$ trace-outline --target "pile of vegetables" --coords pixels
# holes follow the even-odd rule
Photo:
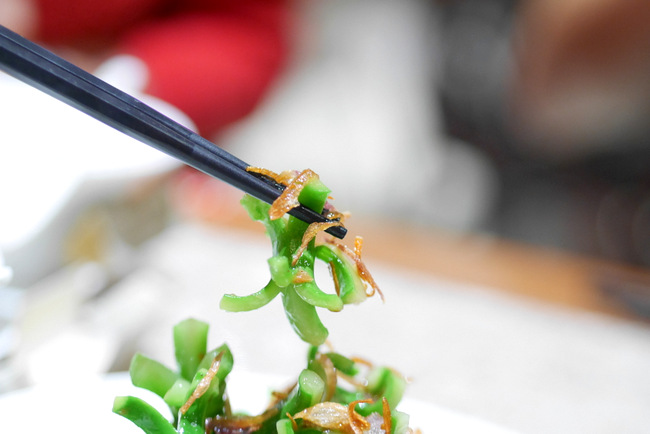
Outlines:
[[[336,211],[328,202],[329,190],[312,171],[274,173],[260,169],[251,169],[287,186],[281,196],[271,205],[246,195],[241,202],[252,218],[263,223],[272,242],[273,254],[268,261],[271,276],[267,285],[258,292],[245,296],[225,295],[220,302],[221,309],[234,312],[255,310],[280,295],[289,322],[299,337],[308,344],[306,365],[293,385],[286,390],[273,392],[266,411],[258,415],[238,414],[231,410],[226,388],[227,378],[233,367],[233,356],[226,344],[207,350],[208,324],[195,319],[188,319],[174,326],[173,335],[177,368],[172,369],[141,354],[134,355],[129,369],[133,385],[152,391],[163,399],[174,416],[170,421],[147,402],[132,396],[116,397],[112,411],[129,419],[148,434],[259,433],[392,433],[399,434],[409,432],[407,415],[396,410],[406,386],[405,377],[390,368],[374,366],[365,360],[349,358],[333,351],[324,350],[328,332],[318,316],[317,307],[339,312],[347,304],[356,304],[377,293],[382,294],[361,260],[361,239],[355,240],[355,248],[351,249],[331,239],[317,245],[315,236],[333,225],[343,224],[344,215]],[[330,222],[308,224],[286,213],[300,203],[329,216]],[[317,259],[329,264],[336,293],[322,291],[314,280],[314,266]]]

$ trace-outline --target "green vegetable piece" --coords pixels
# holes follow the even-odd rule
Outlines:
[[[332,265],[333,270],[339,289],[340,297],[344,304],[357,304],[367,300],[366,286],[359,276],[356,266],[338,247],[329,245],[320,245],[315,248],[316,256],[321,260]]]
[[[272,280],[262,289],[256,293],[245,296],[237,296],[233,294],[227,294],[223,296],[220,302],[220,308],[229,312],[239,312],[255,310],[267,304],[280,293],[280,287]]]
[[[211,380],[209,385],[202,395],[195,400],[184,413],[179,413],[179,432],[185,433],[188,432],[192,433],[196,432],[197,426],[203,429],[206,418],[216,415],[224,413],[224,405],[223,392],[226,386],[216,376]],[[190,395],[196,390],[200,383],[205,377],[208,371],[207,369],[199,368],[192,382]]]
[[[284,418],[279,420],[276,422],[276,428],[277,434],[294,434],[293,426],[291,420],[287,419],[288,418]]]
[[[273,282],[279,287],[283,288],[287,286],[292,283],[293,278],[293,274],[291,269],[290,260],[286,256],[282,256],[276,255],[269,258],[268,262],[271,275]]]
[[[318,346],[310,345],[307,352],[307,362],[310,363],[315,360],[317,356],[319,353],[319,348]]]
[[[149,390],[164,398],[167,391],[180,377],[177,373],[168,368],[162,364],[143,355],[138,353],[132,358],[129,371],[132,383],[136,386]]]
[[[216,377],[223,381],[226,379],[227,375],[231,372],[234,365],[234,358],[227,344],[224,344],[208,352],[201,361],[198,369],[209,369],[216,357],[222,352],[219,368],[217,372]]]
[[[226,377],[231,372],[234,362],[230,349],[225,344],[207,353],[201,362],[198,368],[197,373],[190,387],[191,395],[212,365],[216,357],[220,355],[218,370],[205,393],[195,401],[183,417],[187,419],[194,420],[197,424],[200,421],[212,416],[225,414],[225,410],[226,400],[225,396],[226,388]]]
[[[396,411],[391,410],[391,416],[392,434],[405,434],[409,432],[409,426],[410,418],[408,414],[402,412]]]
[[[173,332],[176,361],[179,367],[181,376],[190,382],[192,380],[199,364],[206,353],[207,345],[207,337],[209,326],[207,323],[194,319],[190,318],[179,323],[174,327]]]
[[[190,382],[182,378],[178,378],[174,384],[169,388],[163,397],[164,400],[170,408],[172,408],[174,411],[183,406],[192,392]]]
[[[314,264],[318,250],[313,239],[295,262],[293,256],[300,247],[308,224],[289,215],[273,220],[269,216],[270,205],[247,195],[240,202],[253,219],[263,223],[272,242],[273,254],[268,261],[271,276],[271,280],[267,286],[256,293],[246,296],[224,295],[219,306],[226,311],[248,311],[264,306],[281,292],[286,315],[294,330],[302,340],[313,345],[323,344],[328,335],[328,331],[322,323],[315,308],[324,308],[334,312],[341,311],[345,303],[357,303],[366,297],[364,284],[356,275],[356,265],[347,260],[342,253],[325,247],[321,254],[327,262],[336,263],[335,271],[341,290],[341,294],[330,294],[322,291],[314,280]],[[318,212],[322,212],[331,191],[316,177],[305,185],[298,198],[300,203]],[[295,281],[300,272],[310,277],[311,281]]]
[[[344,374],[350,376],[354,376],[358,374],[358,370],[355,362],[348,358],[340,354],[331,352],[330,353],[326,353],[326,355],[332,362],[335,368]]]
[[[255,198],[249,195],[244,195],[240,202],[240,204],[245,208],[252,220],[262,222],[266,227],[268,235],[273,243],[283,234],[287,231],[288,219],[282,219],[270,220],[269,213],[270,205]]]
[[[193,419],[189,419],[187,418],[181,417],[178,424],[178,433],[185,434],[205,434],[205,428],[204,424],[200,423]]]
[[[307,184],[301,192],[298,198],[300,203],[309,208],[314,210],[320,214],[323,210],[324,205],[331,191],[320,179],[314,179]]]
[[[318,346],[324,343],[328,335],[328,331],[322,323],[318,315],[314,306],[304,301],[293,289],[285,291],[282,298],[286,315],[293,329],[302,340],[312,345]]]
[[[401,375],[386,367],[379,367],[374,369],[369,373],[367,381],[367,391],[377,398],[386,397],[392,412],[397,406],[402,398],[407,385],[406,381]],[[381,413],[382,403],[379,398],[375,403],[368,405],[362,407],[360,414],[367,415],[373,412],[377,412]]]
[[[294,286],[296,293],[306,302],[316,307],[322,307],[334,312],[342,311],[344,305],[342,300],[335,294],[330,294],[323,292],[314,282],[305,282]]]
[[[113,406],[113,412],[122,416],[128,419],[148,434],[177,434],[177,432],[172,424],[152,406],[139,398],[131,396],[121,396],[115,398]]]
[[[354,390],[355,391],[345,389],[337,386],[334,395],[330,401],[346,405],[354,401],[359,401],[367,398],[363,392]]]
[[[318,374],[308,369],[304,369],[299,376],[297,385],[292,392],[290,396],[280,412],[281,415],[289,414],[293,415],[320,402],[325,392],[325,384]]]

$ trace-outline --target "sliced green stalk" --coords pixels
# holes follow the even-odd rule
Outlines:
[[[173,371],[164,365],[141,354],[138,353],[132,358],[129,371],[132,383],[136,386],[149,390],[164,398],[168,389],[180,378],[179,374]]]
[[[249,195],[244,195],[240,202],[241,205],[245,208],[249,215],[253,220],[262,222],[265,226],[267,230],[267,233],[274,244],[274,247],[277,239],[285,232],[288,221],[287,219],[270,220],[269,213],[270,205],[255,198]]]
[[[216,374],[207,391],[197,400],[198,404],[202,409],[202,415],[203,419],[217,415],[224,415],[226,402],[225,396],[226,388],[226,377],[231,372],[234,362],[232,354],[228,346],[225,344],[207,353],[199,366],[199,371],[207,371],[214,362],[216,358],[219,358],[219,365]]]
[[[294,434],[293,425],[290,419],[284,418],[279,420],[276,423],[276,428],[277,434]]]
[[[342,388],[337,386],[334,395],[330,401],[346,405],[352,402],[362,400],[367,398],[362,392],[358,391],[353,391]]]
[[[221,353],[219,368],[216,375],[221,381],[224,381],[233,368],[234,360],[232,353],[227,344],[224,344],[208,352],[202,360],[199,366],[200,369],[209,369],[216,357]]]
[[[328,294],[323,291],[313,282],[305,282],[303,283],[294,285],[294,288],[297,294],[306,302],[316,307],[326,308],[331,311],[336,312],[343,310],[343,301],[335,294]]]
[[[344,374],[350,376],[354,376],[358,374],[358,370],[354,361],[340,354],[331,352],[325,354],[332,362],[335,368]]]
[[[212,378],[208,387],[203,391],[201,395],[195,398],[193,402],[186,403],[179,413],[179,432],[187,432],[184,430],[191,430],[188,432],[194,432],[195,427],[204,426],[206,418],[214,416],[218,414],[223,414],[223,391],[225,386],[217,377]],[[195,392],[208,373],[207,369],[199,368],[191,385],[191,391],[190,398],[193,398]]]
[[[205,354],[207,349],[207,337],[209,326],[207,323],[191,318],[178,323],[173,330],[174,343],[176,360],[178,364],[181,376],[190,382],[193,378],[198,366]]]
[[[332,269],[339,287],[340,296],[344,304],[357,304],[362,302],[367,299],[366,286],[360,278],[355,264],[336,246],[326,245],[320,245],[315,248],[315,254],[319,259],[332,265]]]
[[[367,391],[377,398],[385,397],[392,411],[397,407],[403,396],[407,384],[405,379],[401,375],[386,367],[379,367],[372,370],[368,377]],[[367,415],[373,412],[377,412],[381,413],[382,409],[382,403],[380,398],[375,403],[362,407],[360,414]]]
[[[279,287],[283,288],[287,286],[292,283],[293,277],[293,273],[291,269],[290,261],[288,257],[280,255],[276,255],[269,258],[268,262],[271,275],[272,279]]]
[[[229,312],[239,312],[255,310],[267,304],[280,293],[280,288],[272,279],[264,288],[257,292],[246,296],[237,296],[233,294],[227,294],[223,296],[220,302],[220,308]]]
[[[328,335],[328,331],[322,323],[318,315],[314,306],[306,302],[293,290],[290,289],[285,291],[282,298],[286,315],[293,329],[302,340],[312,345],[318,346],[324,343]]]
[[[280,412],[283,415],[289,414],[293,415],[320,402],[325,390],[325,384],[318,374],[308,369],[304,369],[299,376],[298,382],[292,393]]]
[[[298,199],[300,203],[309,208],[310,208],[319,213],[323,211],[324,205],[331,191],[321,180],[317,178],[309,182],[301,192]]]
[[[392,434],[405,434],[410,432],[409,427],[410,418],[408,414],[402,412],[391,410],[391,416]]]
[[[182,417],[180,418],[178,425],[178,429],[177,434],[205,434],[205,423],[200,423],[193,419],[192,420]]]
[[[336,312],[341,311],[345,303],[356,303],[366,298],[365,286],[358,277],[353,279],[357,268],[328,248],[322,252],[328,262],[336,262],[335,272],[339,281],[340,294],[330,294],[321,290],[313,279],[316,247],[313,239],[299,257],[294,261],[293,256],[301,246],[303,236],[309,225],[297,218],[287,215],[272,220],[269,213],[271,206],[250,196],[245,196],[241,202],[253,219],[260,221],[265,225],[273,247],[273,255],[268,261],[271,274],[271,282],[264,288],[256,293],[246,296],[225,295],[220,302],[220,308],[231,312],[252,310],[263,306],[272,300],[278,293],[282,293],[283,305],[291,326],[301,339],[312,345],[322,345],[329,334],[319,318],[315,307],[323,308]],[[316,177],[308,182],[300,193],[299,202],[317,212],[323,212],[330,190]],[[305,274],[312,279],[307,282],[296,282],[296,275]]]
[[[128,419],[148,434],[177,434],[177,432],[172,424],[153,407],[141,399],[133,396],[121,396],[115,398],[113,406],[113,412],[122,416]]]
[[[225,378],[232,369],[233,361],[231,352],[225,344],[207,353],[200,362],[190,386],[187,400],[183,404],[179,413],[179,432],[192,434],[202,432],[199,430],[205,430],[204,425],[207,418],[225,414]]]
[[[177,410],[179,408],[186,402],[189,396],[192,392],[191,387],[191,383],[183,378],[179,378],[167,391],[163,397],[165,402],[172,408]]]

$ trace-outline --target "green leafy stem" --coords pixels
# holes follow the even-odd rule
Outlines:
[[[309,224],[289,215],[276,219],[271,219],[269,212],[271,206],[250,196],[245,196],[241,202],[252,218],[263,223],[272,242],[273,253],[268,262],[271,277],[267,285],[257,292],[244,296],[228,294],[223,297],[220,303],[222,309],[232,312],[251,311],[264,306],[280,294],[286,315],[293,329],[302,340],[312,345],[320,345],[325,342],[329,332],[321,321],[316,308],[322,308],[336,312],[341,311],[346,304],[357,304],[367,298],[366,287],[359,275],[355,263],[337,246],[328,244],[316,245],[313,238],[299,257],[295,257]],[[299,197],[300,202],[319,212],[323,210],[330,191],[316,178],[308,183],[302,191]],[[315,259],[323,261],[330,266],[336,282],[337,293],[327,293],[318,286],[314,279]]]

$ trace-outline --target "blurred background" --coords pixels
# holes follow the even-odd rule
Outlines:
[[[619,264],[644,272],[650,264],[650,30],[650,3],[644,0],[399,0],[319,0],[116,1],[103,6],[91,1],[41,0],[0,0],[0,23],[40,43],[202,134],[248,163],[276,170],[312,168],[333,189],[337,209],[353,211],[352,225],[370,221],[384,227],[502,240],[591,260]],[[3,74],[0,78],[0,250],[4,257],[0,297],[0,392],[32,385],[52,375],[43,361],[56,348],[87,346],[89,372],[124,370],[135,348],[164,348],[168,323],[198,307],[187,304],[170,313],[169,301],[178,290],[199,296],[215,285],[204,268],[203,253],[226,262],[240,239],[255,245],[238,204],[240,193],[127,138]],[[550,409],[541,403],[559,399],[566,385],[541,390],[542,398],[512,381],[502,398],[494,398],[498,375],[490,381],[457,390],[437,376],[427,385],[448,384],[437,393],[419,390],[419,396],[525,432],[584,432],[572,413],[555,413],[558,425],[544,425]],[[648,280],[610,281],[606,289],[623,296],[635,316],[631,330],[617,323],[612,329],[569,320],[556,339],[543,330],[547,312],[532,321],[541,340],[582,345],[585,364],[602,353],[602,342],[621,342],[618,355],[627,361],[628,373],[647,361]],[[563,345],[551,346],[546,354],[533,353],[541,371],[556,363],[567,376],[579,368],[562,364]],[[647,397],[622,410],[623,432],[643,432],[641,411]],[[627,390],[625,383],[609,385],[621,400],[650,396],[647,379]],[[484,369],[520,369],[505,353],[495,350]],[[524,315],[498,329],[516,352],[524,336],[508,341],[507,335],[527,321]],[[605,401],[596,401],[578,417],[602,427],[596,411]],[[539,408],[513,418],[511,407],[522,401]],[[476,300],[464,294],[454,309],[475,305]],[[575,387],[575,403],[586,396],[587,388]],[[478,346],[468,332],[456,341]],[[399,256],[400,245],[389,245],[390,255]],[[221,330],[236,342],[237,333]]]

